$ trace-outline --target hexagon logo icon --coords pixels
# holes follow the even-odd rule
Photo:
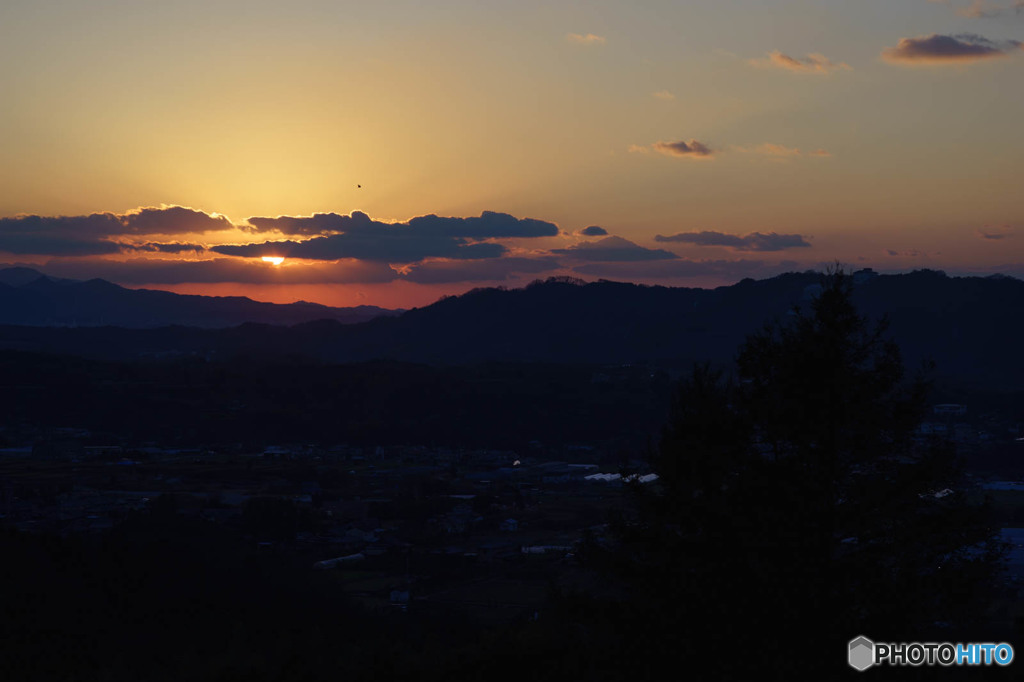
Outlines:
[[[863,671],[870,667],[874,664],[874,643],[862,635],[849,642],[848,655],[848,661],[850,666],[859,671]]]

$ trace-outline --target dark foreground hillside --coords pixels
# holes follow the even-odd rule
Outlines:
[[[596,444],[607,450],[641,451],[657,434],[668,413],[670,374],[649,368],[576,365],[501,364],[447,367],[391,362],[332,365],[303,361],[239,360],[221,363],[195,358],[126,363],[0,350],[0,437],[12,443],[45,440],[60,428],[86,429],[95,444],[157,442],[190,447],[233,448],[285,443],[375,445],[438,445],[516,449],[535,441],[548,445]]]

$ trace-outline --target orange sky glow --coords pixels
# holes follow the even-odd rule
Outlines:
[[[1024,274],[1024,138],[1019,131],[1024,105],[1024,12],[997,0],[975,13],[970,2],[741,0],[728,6],[710,0],[650,6],[624,2],[525,2],[494,5],[463,1],[367,3],[182,0],[172,5],[13,1],[0,8],[0,149],[0,266],[29,265],[56,277],[103,278],[127,286],[285,302],[414,307],[479,286],[516,286],[553,275],[680,286],[717,286],[836,262],[888,272],[934,267],[955,274]]]

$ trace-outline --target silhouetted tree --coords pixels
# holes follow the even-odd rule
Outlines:
[[[735,377],[699,365],[679,387],[672,415],[653,463],[660,476],[658,493],[639,494],[634,517],[623,524],[614,560],[635,591],[638,653],[709,662],[707,677],[733,678],[754,673],[819,674],[831,666],[843,666],[844,642],[861,633],[883,640],[924,639],[941,627],[969,625],[997,566],[1002,547],[982,510],[969,505],[964,480],[948,447],[916,442],[912,433],[923,416],[928,386],[923,376],[907,377],[897,346],[884,338],[886,323],[870,324],[851,303],[852,279],[838,268],[829,272],[810,307],[749,337],[739,351]],[[788,647],[800,641],[799,656]]]

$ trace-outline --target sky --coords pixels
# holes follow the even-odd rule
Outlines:
[[[54,276],[106,279],[128,286],[276,301],[310,300],[332,305],[417,306],[480,286],[516,286],[550,275],[706,287],[836,263],[891,272],[933,267],[954,274],[1024,273],[1024,0],[710,0],[622,2],[474,1],[179,0],[168,4],[129,0],[5,0],[0,15],[0,265],[29,265]]]

